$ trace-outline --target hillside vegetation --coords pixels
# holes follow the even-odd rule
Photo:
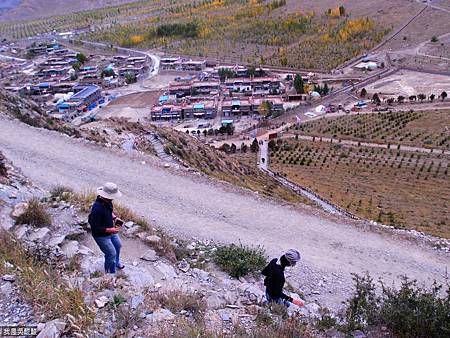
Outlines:
[[[203,144],[193,137],[173,130],[168,128],[158,128],[157,132],[164,143],[166,152],[170,153],[177,157],[188,165],[203,173],[220,180],[272,197],[295,203],[299,202],[304,203],[309,203],[307,200],[282,186],[276,181],[260,171],[255,167],[251,167],[224,153]]]
[[[0,24],[0,35],[9,38],[22,38],[53,30],[64,31],[75,29],[92,29],[96,31],[83,37],[127,47],[150,48],[160,48],[166,52],[208,57],[238,62],[328,70],[372,47],[383,39],[389,28],[366,16],[354,17],[342,6],[326,8],[319,12],[309,11],[301,11],[289,1],[283,0],[264,1],[260,0],[145,0],[119,6],[115,6],[34,20],[9,22]]]
[[[343,6],[330,9],[323,13],[290,11],[285,0],[265,1],[251,1],[235,0],[223,1],[202,0],[183,4],[165,9],[160,15],[131,23],[120,24],[89,35],[88,38],[103,41],[107,41],[124,46],[159,47],[166,51],[184,54],[229,59],[243,62],[309,68],[330,69],[380,42],[387,31],[368,17],[354,18],[348,17]]]

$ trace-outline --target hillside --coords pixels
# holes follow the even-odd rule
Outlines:
[[[5,9],[0,12],[0,21],[30,20],[44,17],[67,14],[84,10],[91,10],[104,7],[124,4],[125,3],[134,2],[137,0],[79,0],[75,1],[55,0],[9,0],[2,3],[0,9]]]

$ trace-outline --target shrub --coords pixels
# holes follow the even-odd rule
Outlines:
[[[28,206],[24,213],[17,218],[15,224],[26,224],[36,226],[51,225],[51,216],[47,212],[44,205],[36,198],[31,198],[28,203]]]
[[[2,154],[0,152],[0,176],[5,177],[7,177],[7,170],[6,166],[4,162],[4,158]]]
[[[230,276],[238,278],[248,274],[258,272],[263,269],[267,262],[266,254],[263,248],[259,246],[255,247],[244,246],[241,244],[238,245],[232,244],[225,246],[219,247],[214,256],[214,262],[224,271],[230,274]]]
[[[355,275],[356,291],[354,295],[348,302],[348,307],[346,312],[348,329],[352,330],[373,325],[383,325],[389,328],[396,336],[403,337],[434,338],[448,336],[450,332],[450,287],[447,288],[447,294],[445,298],[439,297],[442,286],[435,282],[429,290],[418,286],[416,281],[404,277],[400,288],[386,287],[381,281],[381,294],[378,298],[375,293],[376,289],[372,279],[367,275],[363,277]]]
[[[449,336],[450,332],[450,287],[447,288],[447,298],[440,298],[439,294],[442,287],[435,282],[429,291],[418,286],[416,281],[404,278],[401,286],[398,290],[394,288],[382,286],[382,295],[380,311],[380,320],[396,334],[402,337],[436,337],[434,338]]]

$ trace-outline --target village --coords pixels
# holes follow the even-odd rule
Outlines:
[[[150,89],[141,116],[150,122],[160,125],[168,125],[178,130],[199,134],[211,135],[211,131],[230,125],[241,131],[257,125],[263,119],[274,119],[299,106],[311,107],[306,116],[313,117],[319,114],[344,110],[344,106],[331,104],[313,108],[314,102],[326,96],[336,89],[351,85],[353,81],[328,79],[322,82],[320,75],[311,72],[299,74],[260,67],[217,63],[204,59],[190,59],[181,57],[159,56],[159,74],[166,74],[157,91]],[[77,126],[102,119],[103,113],[116,98],[133,93],[132,84],[153,81],[154,61],[147,55],[135,53],[82,53],[53,40],[35,40],[18,45],[5,43],[1,46],[2,56],[0,64],[1,82],[5,89],[31,99],[52,117]],[[372,71],[377,67],[374,61],[366,61],[363,66],[359,63],[355,70],[365,67],[363,71]]]

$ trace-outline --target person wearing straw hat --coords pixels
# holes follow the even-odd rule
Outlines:
[[[89,215],[89,223],[91,227],[92,235],[100,250],[104,253],[105,259],[104,265],[106,273],[115,273],[117,269],[123,269],[124,265],[120,261],[121,242],[118,233],[122,224],[123,226],[123,221],[114,215],[113,208],[113,200],[122,196],[122,194],[118,189],[117,185],[111,182],[107,182],[102,186],[97,189],[97,197],[92,206],[91,212]]]
[[[262,270],[262,274],[265,276],[264,283],[266,287],[266,298],[269,303],[273,303],[282,304],[287,307],[292,303],[300,307],[304,306],[304,302],[300,299],[295,299],[283,293],[283,289],[285,281],[284,271],[286,267],[293,267],[301,259],[300,254],[297,250],[289,249],[285,254],[280,257],[279,264],[277,264],[278,260],[277,258],[272,259],[268,265]]]

